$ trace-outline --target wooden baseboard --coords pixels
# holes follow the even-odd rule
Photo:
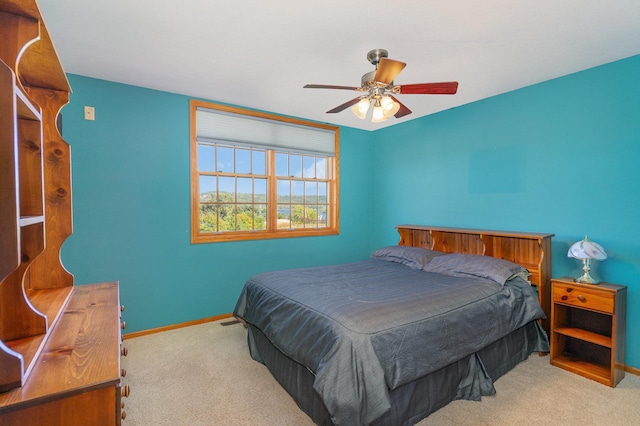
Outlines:
[[[231,318],[233,314],[229,313],[226,314],[195,320],[171,325],[150,329],[124,334],[123,337],[125,340],[143,336],[157,333],[181,328],[196,325],[217,321],[222,319]]]
[[[640,369],[632,367],[627,365],[627,366],[624,367],[624,371],[637,376],[640,376]]]

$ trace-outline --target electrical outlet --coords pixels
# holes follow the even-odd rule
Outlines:
[[[91,106],[85,106],[84,109],[84,119],[87,120],[91,120],[91,121],[95,120],[95,108]]]

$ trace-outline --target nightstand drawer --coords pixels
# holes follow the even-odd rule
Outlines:
[[[561,303],[574,306],[581,308],[594,310],[607,313],[613,313],[615,306],[615,294],[604,292],[599,288],[590,289],[580,285],[572,285],[568,284],[554,283],[552,297],[554,303]]]

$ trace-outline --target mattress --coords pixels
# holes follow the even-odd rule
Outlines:
[[[478,259],[466,259],[463,269],[457,266],[461,259],[443,256],[439,259],[438,266],[425,271],[425,264],[434,265],[435,260],[411,265],[403,261],[376,258],[351,264],[273,272],[257,275],[246,283],[233,313],[260,332],[270,344],[289,359],[305,368],[313,377],[313,387],[335,424],[370,424],[392,410],[390,392],[460,361],[468,364],[477,358],[478,352],[520,328],[544,316],[532,287],[517,274],[502,281],[486,271],[485,262],[480,269],[474,266],[470,275],[467,265]],[[253,341],[252,355],[257,361],[264,362]],[[538,346],[537,350],[545,350],[543,340]]]

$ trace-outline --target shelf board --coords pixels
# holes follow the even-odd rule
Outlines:
[[[552,365],[562,368],[587,378],[609,386],[613,386],[611,375],[611,370],[609,366],[594,363],[586,361],[574,355],[568,353],[564,353],[555,357],[550,361]]]
[[[52,328],[56,322],[64,307],[68,301],[73,288],[72,286],[65,286],[67,287],[33,290],[28,290],[27,295],[32,304],[38,311],[47,316],[48,320],[48,327]]]
[[[34,308],[47,317],[48,329],[52,328],[63,311],[70,297],[73,287],[64,287],[55,289],[35,290],[27,291],[28,298]],[[33,367],[50,333],[47,333],[14,340],[4,342],[10,349],[21,354],[24,360],[24,369],[23,382],[27,378]]]
[[[571,327],[558,327],[553,330],[556,333],[577,339],[591,343],[609,348],[612,348],[612,337],[588,331],[583,329]]]
[[[40,109],[32,104],[31,100],[24,94],[20,88],[16,86],[15,90],[17,101],[17,114],[18,118],[23,119],[37,121],[41,121],[42,115]]]
[[[19,66],[21,78],[28,86],[34,86],[70,92],[71,90],[68,80],[58,57],[57,53],[44,22],[36,2],[26,2],[22,0],[2,0],[0,3],[0,11],[11,13],[40,21],[40,41],[29,46],[22,55]]]
[[[19,223],[20,227],[24,227],[29,226],[35,224],[44,223],[45,219],[43,215],[40,215],[36,216],[26,216],[22,217],[19,219]]]

